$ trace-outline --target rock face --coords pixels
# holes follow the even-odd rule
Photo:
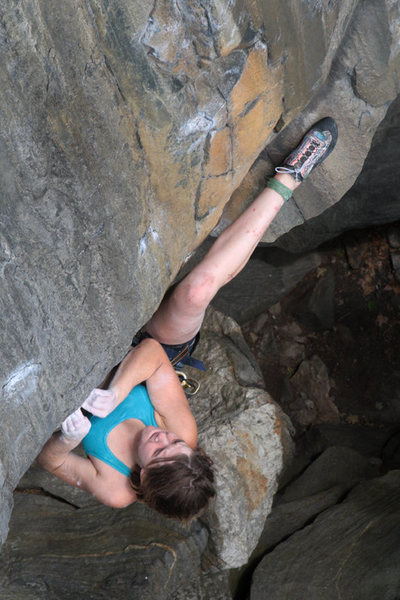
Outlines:
[[[383,477],[362,483],[351,492],[344,502],[324,512],[310,525],[295,534],[263,559],[255,573],[250,598],[256,600],[265,599],[266,590],[270,600],[283,600],[296,597],[301,598],[332,600],[345,597],[350,600],[362,597],[371,600],[397,598],[400,588],[400,579],[398,567],[399,553],[396,532],[399,526],[399,493],[400,471],[392,471]]]
[[[389,528],[381,531],[380,524],[389,521],[394,525],[398,517],[396,498],[399,471],[394,471],[376,478],[389,469],[399,467],[395,449],[400,435],[394,427],[379,428],[355,426],[342,423],[314,425],[298,438],[294,460],[282,480],[258,543],[246,567],[236,571],[231,581],[235,589],[234,597],[254,599],[275,598],[359,598],[361,589],[363,598],[374,600],[381,594],[386,598],[397,598],[399,588],[395,553],[391,556],[392,540],[395,546],[396,525],[389,534]]]
[[[201,385],[199,395],[194,398],[191,407],[199,426],[199,442],[213,458],[217,473],[217,494],[215,502],[203,519],[212,533],[209,554],[210,559],[216,558],[220,568],[234,568],[245,564],[254,548],[261,532],[264,519],[270,510],[280,474],[290,461],[292,453],[292,445],[289,432],[291,428],[290,422],[264,390],[258,369],[249,353],[237,324],[217,311],[209,310],[203,326],[203,337],[196,352],[207,364],[207,372],[199,378]]]
[[[1,587],[3,598],[15,599],[19,597],[34,600],[44,597],[65,600],[90,598],[94,600],[126,597],[149,600],[155,597],[166,598],[169,590],[174,589],[186,581],[200,564],[200,556],[207,542],[207,530],[196,522],[189,530],[173,521],[168,522],[143,506],[134,505],[122,511],[116,511],[100,505],[78,509],[54,499],[42,496],[18,494],[16,498],[9,540],[4,546],[0,558]]]
[[[269,252],[269,262],[254,257],[239,274],[218,292],[212,303],[217,309],[232,317],[240,324],[244,323],[250,319],[257,316],[265,310],[280,300],[285,293],[290,291],[305,275],[319,264],[319,257],[317,253],[312,253],[294,259],[277,252],[273,257]]]
[[[269,145],[238,193],[238,211],[258,190],[263,177],[313,120],[329,113],[338,118],[341,136],[337,152],[284,209],[265,240],[271,242],[305,222],[309,223],[342,198],[360,172],[376,128],[399,91],[399,6],[396,1],[318,0],[301,4],[286,0],[230,2],[162,1],[151,3],[96,0],[64,0],[62,9],[47,0],[10,0],[0,8],[0,139],[0,269],[1,361],[0,540],[4,541],[12,505],[11,492],[53,430],[123,354],[133,334],[152,313],[186,257],[216,225],[226,203],[262,150]],[[392,195],[390,219],[400,217]],[[330,237],[332,224],[313,239]],[[301,231],[293,246],[300,249]],[[359,215],[365,199],[358,198]]]
[[[399,119],[399,77],[400,63],[398,23],[400,18],[400,5],[390,0],[379,2],[369,0],[351,4],[352,18],[346,21],[347,28],[330,66],[329,76],[325,79],[314,80],[314,87],[307,92],[309,101],[306,110],[293,119],[282,116],[282,125],[289,124],[267,147],[256,162],[226,208],[218,231],[234,219],[248,201],[249,196],[255,196],[263,187],[264,179],[298,141],[302,134],[319,116],[331,115],[337,120],[339,128],[339,141],[331,159],[322,165],[305,184],[300,187],[277,217],[265,236],[264,241],[278,245],[293,252],[301,252],[310,249],[348,229],[396,220],[400,217],[398,201],[392,176],[400,156]],[[328,14],[346,9],[349,18],[349,3],[335,2],[328,7],[329,3],[325,3]],[[312,24],[316,27],[317,3],[310,3],[308,8],[313,14]],[[306,40],[315,43],[315,32],[303,31]],[[288,31],[281,34],[290,48],[293,44]],[[360,176],[355,186],[351,188],[367,157],[366,169]],[[389,106],[393,101],[393,106],[386,119],[381,123]],[[377,192],[381,198],[377,207],[376,199]],[[265,3],[265,9],[269,11],[269,3]],[[311,64],[305,57],[305,66]],[[296,95],[299,89],[294,86]]]

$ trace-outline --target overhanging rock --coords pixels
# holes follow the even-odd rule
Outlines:
[[[0,345],[1,349],[0,458],[4,475],[1,491],[3,512],[0,524],[0,540],[6,537],[12,490],[55,427],[74,409],[125,351],[132,335],[153,313],[186,257],[216,225],[225,205],[265,146],[273,159],[286,150],[304,125],[334,110],[344,137],[328,165],[303,187],[307,198],[284,210],[271,234],[273,238],[335,204],[354,181],[364,161],[372,135],[398,90],[398,3],[349,0],[334,2],[327,0],[298,3],[288,0],[216,2],[158,0],[152,3],[95,0],[64,0],[62,9],[47,0],[10,0],[0,8],[0,204]],[[350,169],[342,146],[357,156]],[[257,173],[261,177],[272,168],[272,160]],[[253,189],[249,189],[244,201],[250,201]]]

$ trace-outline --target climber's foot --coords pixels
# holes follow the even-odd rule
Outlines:
[[[303,181],[315,167],[322,163],[332,151],[335,146],[337,140],[338,134],[336,122],[330,117],[326,117],[315,124],[306,134],[297,148],[289,155],[281,166],[276,167],[275,171],[280,174],[290,175],[297,182]]]

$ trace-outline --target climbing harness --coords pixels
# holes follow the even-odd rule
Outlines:
[[[194,350],[199,340],[200,335],[199,333],[193,338],[184,344],[173,345],[161,344],[177,374],[183,388],[187,396],[192,396],[196,394],[200,388],[200,384],[196,379],[188,377],[182,370],[182,366],[189,366],[204,371],[206,370],[204,363],[201,361],[192,357],[191,354]],[[132,341],[132,346],[138,345],[143,339],[153,337],[145,331],[139,331],[134,337]]]

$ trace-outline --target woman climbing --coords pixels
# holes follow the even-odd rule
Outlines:
[[[88,491],[103,503],[115,507],[124,507],[138,500],[143,502],[168,517],[188,520],[198,515],[215,494],[212,461],[197,445],[197,427],[179,379],[172,364],[185,358],[189,361],[208,305],[219,289],[229,281],[244,267],[264,233],[282,206],[291,196],[294,190],[333,150],[337,137],[337,126],[332,118],[324,118],[313,126],[268,182],[267,186],[238,219],[221,234],[201,262],[175,287],[169,291],[156,312],[133,343],[133,347],[98,389],[93,390],[81,407],[64,420],[59,432],[54,433],[37,458],[43,467],[64,481]],[[87,459],[72,452],[82,440]]]

